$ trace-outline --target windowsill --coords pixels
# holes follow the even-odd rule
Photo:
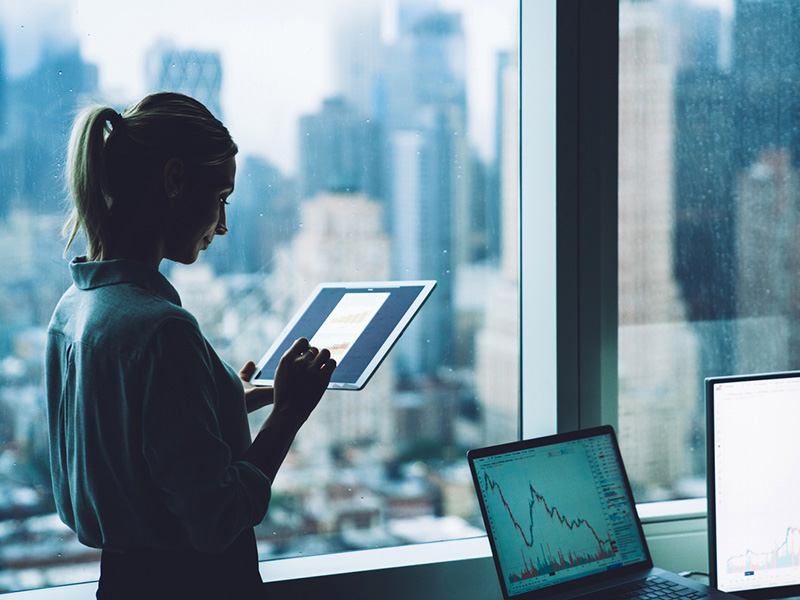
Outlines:
[[[692,499],[667,501],[665,502],[657,502],[638,504],[637,511],[643,524],[696,519],[705,519],[707,516],[707,503],[706,498],[696,498]]]
[[[332,554],[265,561],[260,563],[261,578],[267,582],[345,574],[357,572],[397,568],[490,557],[491,551],[488,540],[485,536],[466,539]],[[705,497],[674,501],[645,503],[636,506],[643,525],[706,518],[707,508]]]
[[[315,556],[282,559],[260,562],[260,570],[262,579],[267,582],[345,574],[356,572],[390,569],[489,557],[491,552],[488,540],[485,536],[475,538],[357,551]]]
[[[387,571],[418,566],[431,565],[489,558],[491,554],[488,539],[484,536],[474,538],[316,556],[298,557],[260,562],[261,576],[266,583],[318,578],[382,570]],[[706,518],[706,499],[700,498],[687,500],[641,504],[636,508],[644,525],[651,525],[657,523],[677,523]],[[93,597],[96,589],[96,582],[7,594],[1,597],[8,600],[79,600]]]

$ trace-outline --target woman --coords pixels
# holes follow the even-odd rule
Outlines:
[[[74,205],[68,247],[80,231],[86,238],[87,255],[70,263],[73,284],[57,305],[49,327],[46,360],[51,470],[58,514],[84,544],[103,549],[97,598],[262,598],[253,527],[265,517],[273,479],[297,432],[322,397],[335,365],[327,349],[319,351],[300,338],[280,361],[273,390],[248,385],[256,366],[251,361],[237,374],[220,359],[202,335],[194,317],[181,307],[178,293],[157,270],[164,259],[190,265],[218,236],[227,233],[225,206],[234,188],[236,147],[226,128],[198,101],[179,94],[158,93],[119,113],[108,107],[89,108],[77,118],[70,141],[67,170]],[[274,407],[252,443],[246,413],[272,402]]]

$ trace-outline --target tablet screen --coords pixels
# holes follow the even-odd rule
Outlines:
[[[258,364],[257,375],[254,381],[255,385],[272,385],[276,368],[281,357],[297,338],[304,337],[310,340],[312,346],[329,349],[337,364],[328,389],[362,389],[426,299],[436,284],[432,281],[409,282],[329,283],[317,287]]]

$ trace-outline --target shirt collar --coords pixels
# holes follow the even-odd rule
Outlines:
[[[178,293],[165,277],[157,270],[139,261],[124,259],[101,261],[87,261],[85,256],[73,259],[70,264],[71,276],[76,287],[82,290],[89,290],[110,285],[127,284],[137,285],[159,296],[176,305],[181,307],[181,301]]]

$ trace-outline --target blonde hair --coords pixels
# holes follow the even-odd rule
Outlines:
[[[159,173],[170,158],[177,157],[189,165],[201,167],[221,165],[237,153],[238,149],[224,125],[200,102],[182,94],[163,92],[150,95],[120,113],[108,106],[92,106],[81,112],[74,123],[69,143],[66,169],[68,189],[73,201],[73,210],[64,228],[67,239],[66,253],[81,230],[86,238],[88,260],[100,260],[106,247],[112,208],[132,203],[145,188],[146,182]]]

